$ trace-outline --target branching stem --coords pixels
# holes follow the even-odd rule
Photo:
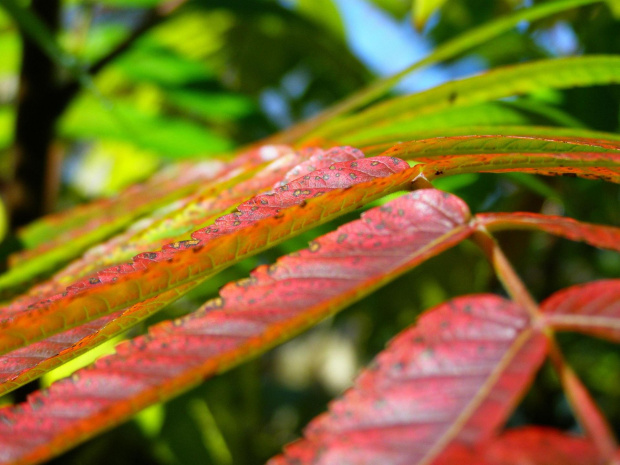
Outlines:
[[[548,337],[550,359],[560,379],[565,392],[574,413],[585,432],[594,443],[604,459],[611,465],[619,465],[614,459],[614,453],[619,448],[610,427],[603,415],[587,390],[570,366],[567,364],[555,338],[553,330],[546,325],[541,317],[541,311],[538,305],[530,294],[522,281],[516,273],[493,237],[484,229],[480,229],[472,237],[474,241],[483,251],[492,265],[498,277],[513,300],[525,308],[531,316],[534,325]]]

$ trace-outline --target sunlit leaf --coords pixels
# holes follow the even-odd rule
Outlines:
[[[393,98],[354,115],[329,124],[315,133],[314,136],[335,140],[352,129],[391,118],[406,116],[410,118],[426,116],[448,108],[490,101],[501,98],[524,94],[545,88],[560,89],[607,84],[620,82],[620,59],[616,56],[593,56],[588,56],[543,60],[494,69],[477,76],[450,82],[420,93]]]
[[[477,172],[519,172],[553,176],[580,177],[588,179],[595,179],[615,183],[620,183],[620,154],[616,152],[586,152],[540,153],[525,153],[521,152],[510,154],[489,154],[453,156],[449,156],[435,162],[424,165],[424,171],[427,176],[431,177]]]
[[[142,320],[156,309],[148,305],[141,311],[135,308],[127,312],[118,312],[33,344],[11,353],[3,361],[0,356],[0,383],[0,394],[12,389],[39,376],[48,370],[75,357]],[[287,157],[285,153],[264,170],[250,179],[237,184],[231,189],[226,191],[227,195],[209,204],[208,200],[192,211],[214,212],[225,208],[232,202],[248,193],[273,185],[276,179],[282,184],[317,169],[327,167],[334,163],[362,158],[362,152],[348,148],[342,149],[338,148],[325,152],[320,150],[310,151],[313,155],[289,171],[289,165],[285,162],[287,158],[294,162],[298,157]],[[31,290],[28,295],[16,300],[4,307],[2,311],[12,313],[28,310],[28,305],[35,303],[44,298],[61,292],[66,288],[62,284],[69,277],[74,276],[78,278],[84,275],[83,269],[90,270],[93,263],[99,264],[106,263],[102,259],[111,255],[118,258],[128,251],[140,252],[140,247],[130,247],[131,243],[120,242],[116,239],[110,243],[97,249],[55,276],[53,281],[39,286],[39,290]],[[170,231],[170,223],[163,222],[164,231]],[[193,216],[180,215],[185,222]],[[288,155],[299,155],[289,150]],[[147,243],[153,245],[152,239]]]
[[[331,403],[328,412],[313,420],[305,430],[305,438],[286,447],[283,455],[271,460],[269,465],[342,463],[355,464],[381,463],[387,465],[428,463],[453,442],[472,444],[490,438],[506,419],[532,379],[546,352],[545,336],[531,328],[527,311],[508,301],[493,295],[476,295],[456,299],[428,311],[421,316],[416,326],[401,332],[359,377],[352,388],[339,399]]]
[[[0,294],[6,294],[17,291],[20,286],[45,273],[53,270],[78,255],[90,246],[117,232],[148,211],[186,195],[202,183],[212,178],[222,170],[222,164],[217,162],[204,162],[200,164],[184,164],[170,168],[153,177],[144,184],[132,186],[118,196],[97,201],[66,213],[51,215],[29,226],[19,236],[34,247],[12,257],[12,268],[0,277]]]
[[[212,226],[193,232],[192,240],[169,244],[159,252],[147,252],[134,257],[133,262],[102,270],[95,276],[73,284],[64,292],[34,305],[31,310],[13,315],[5,315],[4,321],[0,322],[0,350],[4,353],[103,316],[133,306],[160,307],[179,297],[177,290],[190,284],[197,285],[209,276],[242,258],[256,253],[312,226],[319,224],[389,193],[403,189],[419,172],[418,168],[408,169],[405,161],[386,157],[377,157],[332,165],[329,169],[318,170],[311,176],[306,176],[277,189],[271,194],[262,194],[239,206],[239,211],[220,218]],[[34,318],[38,322],[35,327],[31,323]],[[161,293],[165,298],[156,300]]]
[[[489,22],[439,46],[435,51],[423,59],[413,64],[397,74],[378,81],[310,120],[294,127],[284,133],[280,138],[285,142],[291,142],[325,124],[327,125],[337,117],[364,106],[386,93],[405,77],[418,70],[442,61],[454,58],[471,49],[495,38],[525,21],[532,21],[550,16],[562,11],[597,2],[600,0],[560,0],[535,6]],[[398,7],[399,0],[374,0],[392,11]]]
[[[259,267],[248,279],[230,284],[221,290],[221,297],[208,302],[200,310],[185,318],[155,326],[149,335],[119,346],[117,354],[102,359],[68,379],[54,384],[49,390],[31,397],[26,405],[0,410],[0,462],[40,460],[84,439],[97,431],[119,422],[138,410],[175,394],[198,382],[280,342],[389,281],[399,274],[463,240],[474,229],[467,224],[468,210],[460,199],[432,189],[411,193],[365,213],[362,219],[348,224],[310,244],[310,248],[280,259],[275,265]],[[493,351],[511,342],[498,337],[492,342],[479,342],[480,347]],[[507,312],[516,320],[509,327],[518,332],[525,321],[512,308]],[[473,322],[470,327],[474,331],[480,330],[479,325],[495,327],[491,321]],[[40,427],[44,422],[47,426],[45,433]]]

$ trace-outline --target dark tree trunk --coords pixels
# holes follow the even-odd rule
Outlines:
[[[52,206],[54,187],[57,181],[49,175],[56,171],[52,168],[51,147],[55,122],[63,108],[59,101],[58,70],[52,62],[28,36],[22,32],[23,50],[19,89],[15,138],[16,160],[14,182],[12,187],[11,224],[13,228],[21,226],[35,219],[43,214]],[[46,23],[52,32],[57,32],[59,24],[60,0],[32,0],[31,9]]]

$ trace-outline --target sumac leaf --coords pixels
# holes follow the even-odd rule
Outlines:
[[[464,155],[448,157],[424,166],[424,173],[430,178],[441,176],[466,173],[495,172],[521,172],[551,176],[581,177],[589,179],[597,179],[620,184],[620,154],[616,152],[580,152],[582,153],[569,152],[565,153],[524,153]]]
[[[557,292],[545,300],[541,305],[545,322],[553,328],[559,331],[575,331],[611,340],[620,343],[620,279],[597,281],[571,287]]]
[[[466,447],[462,445],[455,445],[435,460],[431,465],[561,465],[605,465],[610,463],[603,458],[593,442],[585,438],[567,434],[550,428],[534,427],[527,427],[519,429],[510,430],[475,447]]]
[[[0,356],[0,395],[12,390],[61,364],[66,362],[133,325],[154,311],[154,306],[147,306],[141,311],[133,308],[126,312],[117,312],[14,351],[4,356]],[[347,147],[324,151],[317,149],[306,152],[309,157],[292,169],[285,163],[278,163],[278,166],[273,166],[250,181],[250,186],[243,185],[233,187],[232,191],[237,193],[253,188],[266,187],[265,183],[274,183],[273,175],[285,169],[284,180],[288,181],[293,180],[301,174],[305,175],[321,168],[328,167],[337,162],[350,161],[363,158],[363,154],[358,150]],[[25,310],[29,304],[36,301],[36,296],[27,296],[5,309],[10,312]],[[65,279],[67,273],[59,273],[55,279]],[[80,265],[82,261],[75,263],[74,268]],[[48,283],[47,288],[54,288]],[[281,173],[278,179],[282,179]],[[69,273],[76,270],[68,270]]]
[[[271,460],[268,465],[345,464],[352,465],[363,464],[404,465],[427,464],[452,443],[474,444],[491,437],[506,419],[531,381],[546,353],[546,337],[530,326],[530,319],[526,310],[511,302],[494,295],[474,295],[455,299],[425,312],[416,325],[400,333],[359,377],[352,388],[329,406],[329,411],[313,420],[305,430],[305,438],[286,447],[283,455]]]
[[[363,214],[362,218],[312,242],[309,248],[282,258],[275,265],[259,267],[248,279],[227,285],[221,290],[221,297],[208,302],[198,311],[182,319],[157,325],[151,329],[150,334],[120,345],[117,354],[100,359],[91,367],[79,371],[71,378],[55,383],[49,390],[32,395],[26,404],[0,409],[0,463],[15,461],[29,463],[42,459],[90,436],[95,432],[119,422],[138,410],[162,399],[166,399],[211,375],[221,371],[290,337],[328,315],[375,289],[401,273],[463,240],[473,231],[467,208],[459,198],[431,189],[413,192]],[[520,329],[525,320],[514,314],[511,329]],[[481,341],[479,346],[492,351],[497,350],[496,344]]]
[[[340,163],[301,178],[277,189],[273,193],[260,195],[240,205],[237,212],[219,218],[213,225],[192,233],[192,240],[168,244],[159,252],[150,252],[137,255],[132,262],[101,271],[95,276],[73,284],[63,293],[36,304],[28,311],[12,315],[4,315],[5,319],[0,323],[0,352],[5,353],[54,334],[114,312],[136,306],[141,310],[148,308],[156,309],[179,297],[178,290],[189,285],[197,285],[209,276],[240,259],[260,251],[288,237],[389,193],[403,189],[419,172],[418,168],[409,169],[404,161],[386,157],[375,157],[352,162]]]
[[[382,154],[423,162],[431,162],[441,159],[448,159],[456,156],[482,154],[513,153],[523,152],[527,153],[576,152],[601,152],[620,151],[620,141],[571,137],[548,136],[544,137],[507,135],[468,135],[464,136],[438,137],[410,141],[397,144]]]

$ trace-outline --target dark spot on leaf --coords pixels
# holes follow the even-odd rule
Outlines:
[[[352,162],[350,165],[350,167],[354,168],[358,166],[358,162]]]
[[[575,173],[563,173],[562,176],[567,177],[577,177],[577,174]]]
[[[436,176],[439,176],[443,174],[443,171],[441,170],[436,170],[435,173]]]
[[[356,179],[357,177],[354,173],[350,173],[349,175],[351,179]]]
[[[340,244],[341,243],[342,243],[347,239],[348,235],[344,233],[338,235],[337,240],[336,242]]]
[[[458,93],[454,91],[452,92],[451,92],[448,98],[448,99],[451,104],[455,102],[458,96]]]

